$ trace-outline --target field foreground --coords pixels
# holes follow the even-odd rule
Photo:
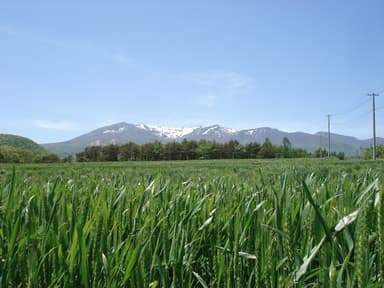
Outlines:
[[[144,162],[37,165],[0,165],[0,287],[232,287],[384,287],[384,203],[382,186],[384,167],[382,162],[307,160],[276,160],[270,161],[238,160],[234,161]]]

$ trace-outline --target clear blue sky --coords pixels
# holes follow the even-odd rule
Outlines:
[[[104,125],[119,122],[155,124],[176,127],[216,124],[238,129],[268,126],[287,131],[317,132],[327,130],[326,114],[336,114],[332,119],[332,132],[364,138],[371,138],[370,100],[366,92],[384,92],[384,0],[340,1],[329,0],[315,1],[241,1],[203,1],[10,1],[0,2],[0,133],[12,133],[29,137],[40,143],[64,141]],[[384,136],[384,94],[377,98],[377,135]]]

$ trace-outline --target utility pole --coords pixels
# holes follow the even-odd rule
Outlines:
[[[331,115],[329,114],[326,115],[328,119],[328,158],[330,158],[331,148],[331,143],[330,128],[330,119]]]
[[[372,156],[372,160],[376,160],[376,132],[375,115],[375,97],[380,95],[377,93],[368,93],[368,96],[372,97],[372,109],[373,133],[373,145]]]

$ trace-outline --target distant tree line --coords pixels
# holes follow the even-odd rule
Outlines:
[[[247,159],[258,158],[262,159],[271,158],[299,158],[312,156],[305,149],[293,148],[288,138],[284,137],[281,145],[273,145],[267,137],[262,145],[255,142],[244,144],[240,144],[237,140],[232,140],[225,143],[221,143],[203,140],[199,141],[188,141],[163,143],[158,141],[140,145],[132,142],[122,145],[93,146],[85,148],[85,150],[76,154],[76,161],[81,162],[116,161],[146,161],[169,160],[185,160],[208,159]]]
[[[321,158],[328,157],[328,151],[326,149],[322,148],[318,148],[318,149],[314,151],[313,156],[316,158]],[[338,158],[340,160],[344,160],[345,158],[345,153],[343,152],[332,152],[331,151],[330,156],[334,158]]]

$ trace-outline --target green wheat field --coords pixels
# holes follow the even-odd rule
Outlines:
[[[64,164],[0,165],[0,287],[251,287],[384,287],[384,235],[383,162],[322,160],[240,160]]]

